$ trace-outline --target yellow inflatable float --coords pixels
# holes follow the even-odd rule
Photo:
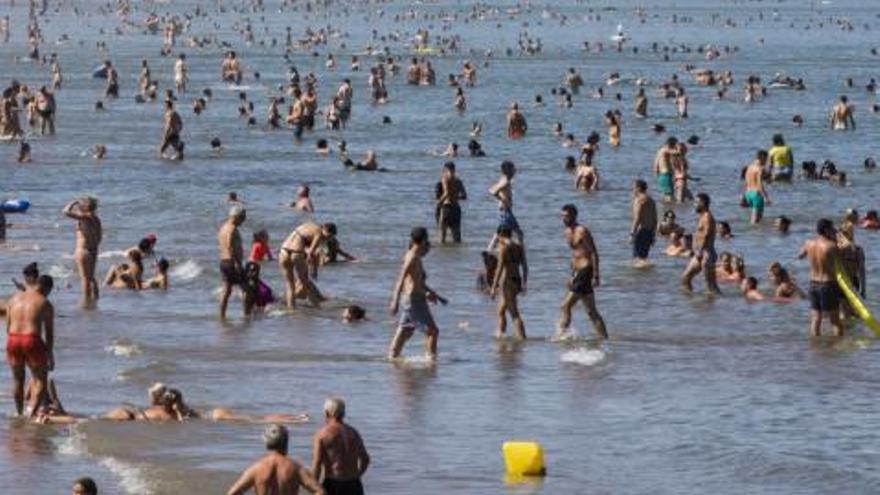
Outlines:
[[[502,449],[507,475],[512,477],[529,476],[545,476],[546,472],[542,447],[537,442],[510,441],[503,444]]]
[[[846,298],[847,302],[854,312],[873,333],[880,338],[880,323],[875,319],[862,300],[852,287],[850,281],[839,265],[835,267],[835,273],[836,281],[841,290]]]

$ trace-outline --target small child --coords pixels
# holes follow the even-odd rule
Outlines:
[[[764,300],[764,297],[758,289],[758,280],[754,277],[747,277],[742,287],[742,292],[746,300],[751,301],[760,301]]]
[[[145,282],[144,287],[150,289],[168,290],[168,271],[170,264],[165,258],[160,258],[157,263],[157,268],[158,274]]]
[[[261,263],[264,259],[273,260],[274,258],[269,245],[269,236],[266,230],[261,230],[253,234],[253,242],[249,258],[249,261],[255,263]]]
[[[263,311],[266,306],[275,302],[275,299],[271,288],[260,279],[260,265],[253,262],[248,262],[245,267],[245,282],[252,298],[253,306]]]
[[[343,321],[349,323],[358,321],[362,321],[366,319],[366,312],[364,308],[360,306],[356,305],[351,305],[346,307],[343,313]]]

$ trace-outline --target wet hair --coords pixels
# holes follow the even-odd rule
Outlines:
[[[444,163],[443,168],[450,171],[451,172],[455,172],[456,168],[455,163],[451,161],[447,161],[449,162]]]
[[[164,258],[160,258],[157,264],[160,273],[166,273],[169,268],[170,264],[168,260]]]
[[[221,148],[222,144],[221,139],[217,137],[213,137],[210,143],[212,148],[213,149],[217,149]]]
[[[417,244],[421,245],[428,242],[429,238],[427,229],[424,227],[418,226],[411,229],[410,240],[410,246]]]
[[[345,410],[346,408],[344,400],[340,398],[329,398],[325,401],[323,409],[326,416],[334,418],[338,420],[342,420],[345,416]]]
[[[515,170],[515,166],[513,162],[508,160],[506,160],[501,163],[500,168],[502,174],[508,177],[510,177],[514,174]]]
[[[826,218],[821,218],[823,219],[818,220],[816,226],[816,232],[820,235],[830,240],[835,240],[835,232],[834,225],[832,221]]]
[[[346,313],[351,321],[363,320],[366,315],[366,311],[363,307],[356,305],[349,305],[346,309]]]
[[[262,436],[267,450],[276,452],[286,456],[288,452],[288,446],[289,436],[287,428],[285,426],[278,424],[271,424],[266,427]]]
[[[720,222],[719,223],[719,230],[723,230],[729,233],[731,232],[731,228],[728,222],[724,221]]]
[[[782,134],[774,134],[772,138],[772,141],[775,146],[784,146],[785,144]]]
[[[663,215],[664,219],[668,219],[666,218],[673,220],[676,218],[676,215],[674,211],[672,210],[666,210]]]
[[[562,212],[571,216],[574,218],[577,218],[578,212],[577,207],[573,204],[569,203],[562,206],[561,209]]]
[[[577,163],[576,160],[573,156],[567,156],[565,160],[565,163],[564,168],[568,171],[573,171],[577,167]]]
[[[78,485],[82,490],[82,495],[98,495],[98,490],[96,482],[92,478],[88,477],[81,477],[74,482],[73,486],[75,487]]]
[[[766,160],[768,156],[768,152],[762,149],[757,151],[756,156],[759,160]]]
[[[329,148],[329,146],[327,140],[323,138],[321,138],[317,140],[316,144],[316,148],[321,149],[325,149]]]
[[[646,192],[647,190],[647,182],[641,179],[638,179],[634,181],[634,188],[640,192]]]
[[[505,225],[504,225],[497,227],[497,235],[500,237],[506,238],[510,238],[511,234],[512,234],[512,230],[509,226]]]
[[[670,136],[666,141],[666,145],[670,147],[675,146],[678,144],[678,141],[676,137],[672,136]]]
[[[696,196],[698,200],[702,201],[705,206],[708,207],[710,206],[711,202],[709,195],[705,193],[700,193],[696,195]]]
[[[39,287],[42,292],[46,295],[52,290],[54,286],[54,282],[53,278],[49,275],[40,275],[37,281]]]
[[[38,265],[35,261],[25,266],[22,271],[22,274],[26,281],[36,282],[39,276],[39,272]]]
[[[877,165],[875,160],[873,157],[869,157],[864,160],[864,168],[867,169],[872,169],[876,168]]]
[[[323,224],[323,227],[326,231],[330,233],[331,236],[335,236],[337,233],[337,227],[335,223],[330,222]]]
[[[746,278],[746,287],[751,290],[756,290],[758,285],[758,279],[752,276],[750,276]]]
[[[138,245],[138,249],[143,252],[148,253],[153,250],[152,248],[156,242],[152,239],[148,238],[144,238],[139,241]]]
[[[700,138],[696,135],[692,135],[687,139],[687,143],[693,146],[697,146],[699,142]]]

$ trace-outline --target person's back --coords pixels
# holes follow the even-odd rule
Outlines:
[[[22,335],[41,335],[42,314],[48,301],[41,293],[35,290],[28,290],[15,294],[8,302],[8,333]]]
[[[300,466],[288,457],[276,452],[270,452],[254,465],[254,490],[257,495],[296,495],[299,491],[299,481],[296,474]]]
[[[358,432],[352,427],[344,423],[332,423],[325,426],[318,434],[320,444],[324,451],[324,477],[336,480],[350,480],[359,478],[359,457],[362,441]]]
[[[835,270],[834,264],[837,247],[834,242],[822,236],[819,236],[811,242],[806,254],[810,264],[811,281],[824,282],[831,281]]]

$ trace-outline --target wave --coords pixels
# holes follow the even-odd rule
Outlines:
[[[204,270],[196,261],[190,259],[173,265],[169,271],[169,275],[172,280],[179,281],[190,281],[200,276]]]
[[[576,364],[584,366],[594,366],[603,362],[607,356],[604,351],[597,349],[586,349],[582,348],[564,352],[560,357],[561,362]]]

